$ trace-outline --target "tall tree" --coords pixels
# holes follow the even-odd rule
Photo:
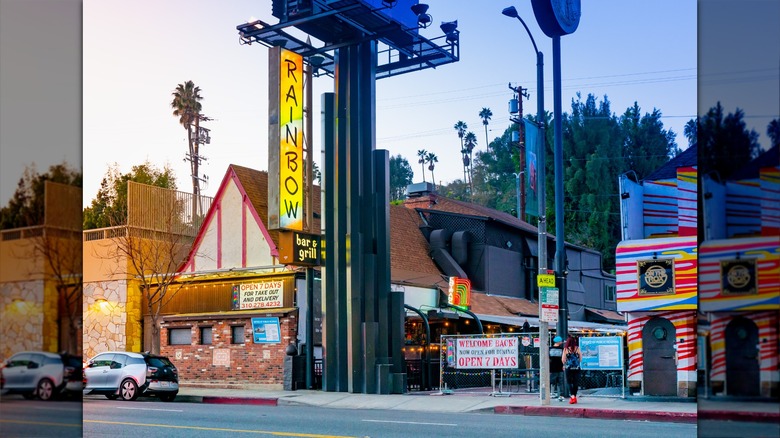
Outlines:
[[[490,145],[488,138],[488,125],[491,118],[493,114],[489,107],[483,107],[479,113],[479,116],[482,120],[485,129],[485,133],[486,139],[485,146],[487,149]]]
[[[45,201],[45,185],[46,181],[81,187],[82,183],[82,174],[66,162],[49,166],[48,172],[40,173],[36,170],[34,163],[26,167],[8,204],[0,209],[0,229],[7,229],[43,225]]]
[[[399,154],[395,156],[391,156],[389,162],[390,194],[391,200],[396,201],[403,199],[407,186],[413,182],[413,177],[414,173],[411,166],[407,160]]]
[[[469,186],[473,193],[473,150],[475,149],[477,142],[476,136],[473,132],[469,131],[464,138],[465,148],[469,158],[468,163],[469,161]]]
[[[199,125],[202,106],[200,102],[203,98],[200,94],[201,89],[190,80],[182,84],[178,84],[175,90],[172,94],[173,98],[171,105],[173,109],[173,115],[179,118],[179,122],[187,131],[189,154],[188,159],[191,165],[191,175],[193,187],[193,199],[197,201],[193,203],[193,207],[192,216],[193,222],[200,212],[198,202],[200,193],[199,174],[198,167],[201,159],[199,155],[199,140],[200,130]]]
[[[770,147],[777,147],[780,143],[780,119],[773,119],[767,127],[767,134],[770,138],[771,142]]]
[[[457,132],[461,144],[460,146],[461,154],[463,155],[463,159],[464,169],[463,168],[464,176],[464,183],[467,183],[466,168],[468,165],[468,160],[466,159],[466,155],[464,147],[464,136],[468,127],[466,123],[462,121],[458,121],[454,126],[454,128]]]
[[[660,110],[654,108],[652,113],[642,114],[636,101],[633,106],[627,109],[620,119],[620,126],[624,140],[623,151],[621,156],[625,157],[627,169],[636,172],[639,178],[643,179],[664,164],[678,152],[674,139],[675,135],[673,131],[664,129]]]
[[[688,145],[691,146],[697,142],[697,124],[695,119],[691,119],[685,125],[683,133],[688,141]]]
[[[746,127],[743,110],[737,108],[735,112],[724,115],[723,108],[719,102],[699,119],[697,127],[699,166],[700,175],[714,173],[722,180],[727,180],[734,171],[741,168],[758,155],[760,151],[758,140],[759,134],[753,130]]]
[[[427,151],[423,149],[417,151],[418,161],[418,162],[421,166],[422,172],[423,182],[425,182],[425,166]]]
[[[436,183],[434,175],[434,171],[435,165],[438,161],[438,157],[434,153],[430,152],[428,152],[425,157],[426,164],[427,162],[428,164],[428,168],[431,172],[433,185],[434,189],[436,188]]]

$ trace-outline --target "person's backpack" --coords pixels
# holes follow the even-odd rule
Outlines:
[[[567,369],[579,369],[580,367],[580,360],[579,355],[575,352],[566,351],[566,362],[565,364]]]

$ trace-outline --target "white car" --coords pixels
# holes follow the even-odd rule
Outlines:
[[[40,351],[25,351],[14,354],[0,366],[0,387],[4,392],[21,394],[28,399],[38,398],[42,400],[51,400],[64,391],[81,391],[81,388],[76,388],[71,385],[72,376],[80,374],[76,368],[81,361],[77,356]]]
[[[134,400],[139,396],[156,396],[163,401],[173,401],[178,392],[178,371],[171,361],[167,357],[143,353],[111,351],[101,353],[90,359],[84,369],[86,384],[84,391],[88,394],[103,394],[108,398],[113,400],[120,397],[124,400]]]

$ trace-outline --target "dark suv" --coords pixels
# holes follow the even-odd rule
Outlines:
[[[124,400],[135,400],[139,395],[150,396],[156,396],[163,401],[173,401],[178,392],[178,371],[171,361],[167,357],[145,353],[123,352],[103,352],[90,359],[84,371],[84,377],[86,381],[85,391],[89,394],[103,394],[110,399],[115,399],[120,397]]]

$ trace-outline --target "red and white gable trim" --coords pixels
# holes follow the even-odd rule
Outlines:
[[[178,271],[182,273],[220,269],[241,268],[275,264],[274,258],[278,257],[278,251],[265,225],[248,196],[233,168],[229,167],[186,260]]]

